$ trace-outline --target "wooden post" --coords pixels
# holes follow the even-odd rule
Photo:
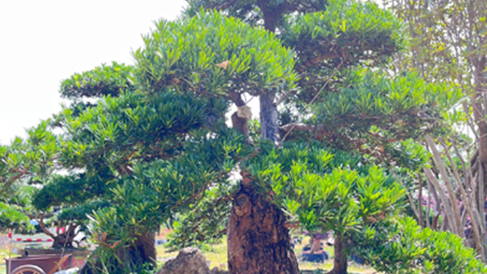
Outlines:
[[[8,269],[8,273],[6,274],[10,274],[12,271],[11,267],[12,251],[13,239],[13,235],[14,229],[9,229],[10,242],[9,247],[9,252]]]

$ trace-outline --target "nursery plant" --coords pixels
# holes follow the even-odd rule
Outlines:
[[[180,215],[180,230],[189,242],[227,230],[229,273],[299,273],[296,257],[290,245],[289,228],[296,225],[313,230],[323,229],[332,230],[338,240],[333,273],[346,273],[352,235],[373,235],[375,226],[396,224],[404,203],[405,190],[386,169],[395,166],[416,169],[424,163],[423,154],[414,149],[414,141],[426,134],[441,134],[448,126],[447,113],[461,96],[457,88],[439,83],[429,84],[413,72],[391,77],[383,68],[394,54],[403,49],[406,41],[401,22],[389,12],[370,2],[340,1],[250,1],[190,1],[190,8],[176,21],[158,21],[151,33],[143,37],[144,46],[134,52],[135,66],[127,66],[115,63],[74,75],[62,83],[61,94],[72,101],[62,112],[29,131],[29,138],[1,148],[0,179],[5,186],[20,181],[40,185],[37,195],[43,207],[77,205],[84,207],[96,201],[108,203],[106,207],[93,209],[91,234],[98,247],[80,273],[134,273],[155,262],[154,233],[161,225]],[[260,121],[251,121],[254,112],[247,101],[256,97],[260,103]],[[395,239],[383,238],[392,244]],[[443,263],[441,258],[431,263]]]

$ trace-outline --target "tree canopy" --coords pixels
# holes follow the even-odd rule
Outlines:
[[[376,269],[398,273],[428,273],[432,271],[451,273],[485,273],[485,268],[455,236],[420,229],[414,220],[399,221],[408,205],[408,189],[400,183],[395,172],[415,172],[424,166],[428,157],[416,142],[428,134],[439,135],[451,129],[450,111],[461,98],[461,92],[453,85],[439,82],[429,83],[413,72],[390,73],[386,68],[392,57],[406,47],[404,25],[390,12],[373,3],[348,0],[322,1],[194,1],[177,21],[157,21],[153,31],[144,37],[144,46],[134,52],[136,64],[132,66],[114,63],[76,74],[61,83],[61,95],[73,101],[63,111],[30,131],[27,140],[16,139],[11,145],[0,147],[0,180],[5,188],[19,183],[41,185],[33,196],[33,204],[41,213],[53,206],[63,206],[62,215],[70,221],[92,223],[91,235],[98,247],[81,273],[97,273],[103,269],[111,273],[138,272],[146,263],[155,264],[154,233],[160,225],[178,218],[176,244],[186,245],[228,231],[229,269],[231,273],[298,273],[297,261],[289,243],[289,227],[296,226],[315,232],[331,230],[336,238],[334,274],[347,273],[347,256],[352,251],[367,259]],[[251,111],[243,95],[258,97],[261,104],[260,121],[251,122]],[[228,124],[226,115],[234,105],[237,109]],[[418,245],[406,243],[406,237],[411,237]]]

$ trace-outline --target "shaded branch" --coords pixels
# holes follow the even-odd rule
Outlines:
[[[43,221],[44,217],[44,214],[40,214],[40,215],[37,221],[38,221],[40,227],[44,234],[45,234],[54,239],[57,237],[57,236],[52,233],[45,225]]]
[[[308,58],[303,61],[305,62],[302,62],[300,67],[297,68],[297,71],[301,73],[305,71],[308,68],[314,67],[317,64],[323,61],[328,60],[339,58],[340,56],[337,52],[333,51],[334,52],[329,52],[312,58]]]

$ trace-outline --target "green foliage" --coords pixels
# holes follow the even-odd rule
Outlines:
[[[151,101],[145,102],[144,97],[133,93],[121,95],[118,99],[108,97],[101,101],[97,107],[91,108],[78,117],[73,117],[69,109],[65,110],[66,129],[68,133],[60,159],[73,167],[79,167],[86,168],[88,172],[101,172],[106,173],[105,168],[110,167],[112,173],[123,172],[130,164],[131,160],[143,158],[149,160],[171,156],[179,146],[188,132],[204,125],[207,117],[212,111],[223,112],[227,106],[221,105],[211,110],[206,109],[205,101],[198,98],[169,92],[156,94]]]
[[[53,206],[71,205],[72,204],[82,203],[91,199],[102,196],[106,193],[107,183],[96,178],[88,178],[86,174],[75,174],[77,175],[63,176],[56,175],[51,177],[50,182],[45,185],[33,194],[32,203],[38,210],[47,210]]]
[[[283,47],[274,35],[260,29],[255,29],[234,18],[229,18],[214,12],[200,12],[196,17],[186,18],[173,22],[159,21],[154,32],[144,38],[145,48],[136,51],[135,56],[137,63],[136,77],[146,92],[158,92],[161,88],[171,87],[183,91],[214,96],[225,96],[231,91],[241,93],[243,89],[251,94],[258,95],[283,85],[291,87],[296,77],[293,71],[293,54],[290,50]]]
[[[103,64],[103,65],[94,69],[94,70],[81,73],[77,73],[62,82],[60,90],[61,96],[66,98],[78,100],[84,97],[88,98],[108,96],[117,97],[122,93],[132,91],[135,89],[132,77],[133,67],[113,62],[110,66]]]
[[[320,113],[323,117],[325,125],[341,117],[350,117],[349,123],[355,118],[355,124],[374,125],[379,127],[383,124],[392,123],[384,118],[389,117],[398,124],[408,130],[408,126],[417,128],[420,120],[423,124],[428,119],[439,118],[458,102],[462,95],[460,90],[450,85],[437,83],[433,84],[427,83],[415,73],[391,79],[380,73],[369,70],[360,70],[349,74],[344,83],[340,93],[327,93],[316,112]],[[405,116],[410,119],[411,112],[421,116],[418,122],[414,121],[412,125],[408,125],[408,121],[401,121],[400,117]],[[362,117],[369,118],[362,123]],[[380,121],[373,121],[372,117]],[[331,126],[338,125],[339,121]]]
[[[30,220],[28,213],[32,210],[31,201],[31,197],[35,190],[35,188],[31,186],[23,184],[12,184],[8,186],[4,185],[2,190],[0,193],[0,231],[4,232],[10,229],[14,229],[19,232],[28,233],[34,232],[34,227],[30,224]]]
[[[463,245],[463,239],[449,232],[442,232],[434,231],[428,228],[423,229],[411,218],[407,217],[399,220],[397,224],[379,227],[374,231],[368,231],[366,237],[362,238],[359,243],[361,247],[357,249],[357,252],[371,263],[377,271],[382,271],[386,273],[408,274],[419,273],[431,273],[454,274],[461,273],[465,274],[470,273],[487,273],[487,267],[480,261],[476,259],[476,252],[472,249],[468,248]]]
[[[315,66],[336,66],[337,62],[343,61],[351,64],[363,60],[376,60],[376,65],[387,61],[387,57],[405,47],[405,38],[402,31],[403,27],[401,22],[390,12],[380,8],[376,3],[370,2],[331,0],[326,3],[325,11],[289,15],[286,19],[280,36],[284,45],[291,47],[295,50],[301,62],[305,62],[311,58],[327,54],[331,56],[325,59],[337,59],[341,57],[341,61],[329,62],[316,62]]]
[[[30,220],[26,214],[22,212],[22,209],[17,206],[13,206],[2,202],[0,202],[0,231],[4,232],[8,229],[16,229],[17,231],[22,230],[25,232],[33,229],[33,227],[30,223]]]
[[[66,225],[70,223],[75,223],[83,225],[81,229],[85,230],[88,223],[87,215],[92,214],[97,211],[106,207],[110,206],[109,202],[105,200],[93,200],[93,199],[81,204],[75,204],[74,206],[70,207],[63,208],[59,213],[55,215],[55,222],[62,225]]]
[[[397,59],[395,66],[405,69],[418,69],[428,81],[448,81],[460,83],[466,93],[470,93],[481,79],[476,77],[474,71],[485,69],[485,62],[471,62],[487,55],[487,48],[484,42],[487,35],[485,31],[485,19],[487,15],[487,6],[484,0],[456,1],[447,4],[436,0],[425,3],[421,1],[383,0],[384,5],[391,8],[395,15],[403,20],[411,37],[409,52]]]
[[[318,103],[314,105],[315,116],[311,122],[321,124],[327,140],[334,142],[340,147],[345,148],[359,144],[367,145],[361,148],[381,148],[387,152],[401,141],[411,138],[416,139],[425,134],[440,134],[450,127],[448,112],[462,97],[460,89],[446,84],[429,84],[417,75],[413,73],[391,79],[379,72],[373,72],[369,70],[360,70],[349,74],[344,80],[343,87],[339,93],[329,92],[324,94]]]
[[[310,231],[321,229],[339,231],[343,233],[347,230],[357,230],[364,224],[396,216],[399,209],[403,208],[404,190],[391,177],[387,176],[375,166],[369,166],[362,164],[363,158],[347,153],[334,152],[316,143],[308,146],[290,143],[283,148],[278,150],[264,143],[258,156],[254,157],[243,163],[242,168],[247,173],[273,198],[274,202],[281,206],[293,221],[297,221]]]
[[[49,177],[55,167],[55,162],[54,158],[58,150],[60,143],[58,136],[49,131],[50,127],[50,119],[42,122],[37,126],[28,131],[28,139],[24,141],[17,137],[10,146],[0,146],[0,182],[3,182],[2,187],[7,187],[12,183],[18,180],[22,180],[26,179],[31,183],[36,183]]]
[[[90,223],[89,215],[111,205],[107,200],[96,199],[90,198],[83,202],[77,202],[65,203],[54,212],[51,208],[41,211],[47,218],[43,218],[42,221],[46,227],[63,227],[72,226],[76,227],[76,230],[85,233],[86,237],[92,237],[91,232],[88,228]],[[43,231],[37,224],[36,227],[37,233],[43,233]],[[73,242],[69,242],[60,245],[65,245],[72,246]],[[60,238],[64,237],[67,233],[58,234]],[[29,214],[39,213],[35,210],[31,210]],[[52,246],[55,248],[59,248],[59,246]]]
[[[475,258],[475,251],[463,246],[462,239],[450,233],[433,231],[419,227],[415,221],[407,217],[402,221],[398,221],[406,205],[404,188],[383,171],[374,166],[364,166],[358,158],[345,154],[333,154],[318,145],[304,146],[289,145],[280,150],[267,149],[263,147],[259,156],[246,163],[247,169],[255,181],[267,189],[274,202],[278,204],[290,218],[291,222],[297,222],[310,231],[331,231],[353,243],[344,252],[352,252],[364,258],[371,263],[376,270],[391,273],[487,273],[484,265]]]
[[[217,184],[228,184],[227,180],[233,167],[238,160],[250,153],[249,148],[243,142],[243,136],[231,131],[224,131],[214,138],[209,138],[204,135],[185,143],[184,151],[190,152],[174,158],[169,161],[165,160],[153,161],[149,163],[138,163],[134,165],[132,174],[123,178],[115,185],[111,189],[112,194],[109,198],[111,206],[94,212],[92,219],[95,225],[92,231],[93,235],[103,235],[104,244],[99,246],[99,252],[113,255],[111,262],[117,270],[124,265],[123,258],[116,254],[117,250],[136,245],[137,237],[148,232],[155,232],[161,224],[169,219],[177,212],[194,207],[195,199],[201,199],[202,195],[211,193]],[[116,243],[116,248],[112,247]]]
[[[237,192],[238,184],[222,182],[208,189],[202,194],[202,198],[188,206],[188,210],[174,216],[171,224],[173,231],[169,236],[167,245],[170,250],[178,250],[184,247],[203,244],[210,242],[215,239],[219,239],[226,233],[226,229],[231,208],[231,195]]]
[[[188,16],[194,16],[203,7],[206,9],[211,9],[222,10],[229,15],[227,16],[238,18],[251,25],[263,26],[264,21],[263,9],[267,11],[279,11],[283,14],[287,14],[291,13],[300,12],[300,13],[322,11],[326,9],[327,0],[270,0],[266,1],[248,0],[243,0],[231,2],[224,0],[187,0],[190,7],[183,13]],[[277,23],[281,23],[280,19]]]
[[[352,243],[344,252],[352,252],[364,258],[371,263],[376,270],[391,273],[487,273],[487,268],[479,261],[475,259],[475,251],[463,246],[462,239],[450,233],[433,231],[419,227],[415,221],[408,217],[398,223],[406,205],[405,189],[383,171],[374,165],[364,165],[360,158],[349,154],[336,154],[317,144],[302,146],[288,143],[284,148],[278,150],[264,144],[258,156],[244,163],[245,169],[266,191],[275,203],[279,205],[289,217],[289,221],[298,223],[311,232],[331,231]]]
[[[420,171],[420,169],[427,165],[429,160],[431,156],[424,146],[420,145],[412,139],[408,139],[401,142],[390,143],[385,146],[383,150],[387,150],[394,162],[388,164],[391,166],[395,165],[396,169],[402,167],[410,171]]]
[[[343,164],[342,159],[334,160],[334,156],[324,149],[309,149],[297,150],[295,154],[300,156],[285,162],[287,152],[285,151],[277,157],[282,160],[283,165],[279,164],[269,165],[267,169],[260,170],[254,167],[251,173],[259,183],[268,181],[276,203],[282,207],[292,220],[297,221],[310,231],[323,230],[331,230],[341,235],[349,237],[366,226],[395,217],[404,206],[404,191],[401,186],[395,183],[393,179],[386,175],[375,166],[366,167],[357,162],[337,167],[338,163]],[[288,166],[284,163],[293,163]]]
[[[185,245],[219,235],[225,228],[232,196],[240,188],[240,182],[229,181],[236,170],[254,181],[253,188],[283,210],[290,220],[311,231],[330,230],[356,247],[355,252],[369,259],[378,269],[399,271],[398,265],[405,266],[404,271],[444,271],[448,265],[457,270],[462,264],[477,268],[472,252],[460,248],[461,242],[445,234],[416,230],[410,222],[395,224],[405,205],[405,189],[380,167],[400,166],[407,169],[404,173],[419,170],[430,156],[414,141],[426,133],[439,133],[448,128],[447,118],[462,119],[459,115],[447,113],[460,98],[459,90],[443,84],[428,84],[414,73],[391,77],[376,69],[359,69],[360,65],[373,66],[382,65],[406,44],[401,22],[390,13],[369,2],[341,1],[225,1],[191,1],[192,18],[186,16],[174,22],[158,21],[154,31],[144,38],[144,47],[134,53],[137,64],[133,67],[115,63],[73,76],[62,83],[61,94],[82,105],[64,109],[54,120],[45,121],[30,131],[28,140],[17,139],[11,146],[0,146],[0,181],[6,186],[21,180],[44,185],[32,197],[37,210],[48,211],[53,206],[64,207],[57,220],[87,225],[87,214],[93,225],[91,232],[99,246],[95,253],[102,271],[110,273],[130,273],[144,268],[139,240],[159,229],[161,224],[174,220],[178,244]],[[287,122],[303,123],[301,131],[277,148],[270,142],[256,138],[260,123],[251,122],[253,142],[226,125],[225,115],[232,101],[243,92],[256,96],[274,94],[290,96]],[[276,35],[223,14],[236,15],[257,26],[267,19],[271,10],[276,12]],[[318,93],[338,64],[354,71],[340,70],[319,97]],[[82,97],[99,97],[96,105],[83,105]],[[22,221],[22,216],[9,211],[12,224]],[[315,99],[309,113],[300,113],[310,101]],[[61,133],[54,135],[53,126],[61,127]],[[215,8],[224,11],[203,11],[203,7]],[[59,176],[56,172],[68,170],[67,175]],[[408,244],[408,237],[417,241]],[[341,252],[352,252],[350,247]]]

